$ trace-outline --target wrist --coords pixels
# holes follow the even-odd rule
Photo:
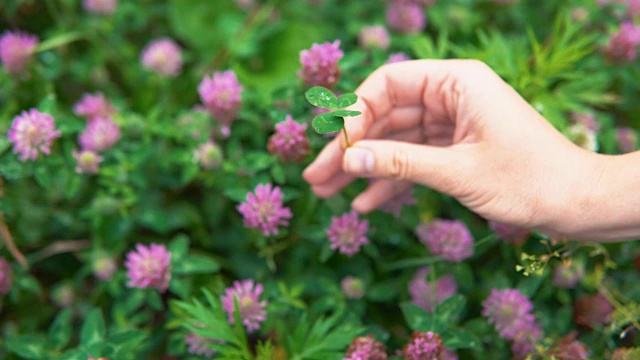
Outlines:
[[[560,168],[555,171],[550,171],[545,190],[540,192],[541,216],[538,229],[551,236],[559,239],[582,240],[594,240],[605,226],[602,216],[603,210],[603,203],[606,203],[612,186],[608,177],[613,156],[594,153],[580,149],[576,152],[572,152],[568,158],[558,162]]]

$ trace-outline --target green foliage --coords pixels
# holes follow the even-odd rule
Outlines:
[[[447,31],[443,31],[438,34],[437,42],[431,37],[427,35],[418,35],[412,43],[412,50],[417,58],[428,59],[446,59],[450,49],[450,45]]]
[[[637,280],[638,243],[616,244],[567,243],[535,233],[522,245],[496,239],[486,221],[448,197],[417,185],[414,191],[415,205],[404,206],[398,218],[380,210],[360,215],[369,221],[368,246],[350,258],[330,248],[326,232],[334,217],[349,211],[352,200],[370,184],[358,179],[327,200],[315,196],[301,174],[329,140],[322,136],[308,137],[307,154],[299,163],[285,163],[269,150],[275,125],[288,115],[320,133],[344,131],[345,117],[360,115],[350,108],[359,100],[352,92],[393,53],[403,52],[417,59],[475,58],[485,62],[566,137],[576,113],[592,114],[601,131],[594,135],[601,153],[620,154],[615,131],[620,126],[640,126],[640,71],[637,62],[616,62],[607,55],[607,41],[628,15],[623,4],[601,6],[592,1],[546,2],[521,0],[508,4],[468,0],[439,1],[425,10],[427,29],[411,35],[391,29],[388,49],[362,49],[358,38],[365,25],[386,24],[386,2],[279,0],[256,1],[246,10],[231,0],[119,1],[116,13],[103,16],[86,11],[79,0],[42,1],[14,0],[0,4],[0,29],[18,29],[37,35],[41,41],[23,74],[11,75],[0,65],[0,225],[6,225],[15,249],[0,228],[0,257],[10,262],[13,274],[10,293],[0,296],[0,359],[133,359],[170,357],[191,359],[184,337],[194,331],[225,359],[342,359],[350,342],[358,335],[372,334],[386,345],[390,356],[404,345],[413,331],[437,331],[446,346],[462,359],[510,359],[510,342],[502,340],[482,315],[482,304],[493,288],[515,288],[531,299],[544,336],[538,348],[546,348],[573,330],[596,358],[605,358],[617,348],[637,348],[639,286]],[[74,106],[85,93],[101,92],[114,107],[113,121],[120,126],[121,138],[111,149],[99,152],[103,159],[96,174],[77,173],[73,151],[79,149],[78,138],[88,121],[74,112]],[[52,115],[62,136],[53,142],[50,155],[21,163],[6,135],[16,115],[33,107]],[[416,237],[415,227],[434,218],[462,219],[475,237],[474,257],[453,265],[433,255]],[[258,184],[279,185],[294,217],[271,238],[246,227],[237,207]],[[233,69],[243,87],[242,104],[227,138],[220,134],[221,120],[199,106],[198,86],[205,74]],[[124,262],[136,244],[165,244],[171,254],[171,279],[167,291],[131,288]],[[218,299],[228,285],[239,279],[252,279],[263,286],[268,316],[258,330],[248,335],[237,310],[231,325]],[[338,81],[330,89],[306,89],[299,77],[301,52],[316,43],[339,40],[344,55],[339,63]],[[426,266],[455,280],[458,292],[429,313],[410,301],[409,285],[417,269]],[[174,38],[182,50],[183,70],[175,77],[165,77],[141,65],[141,52],[154,38]],[[614,305],[611,323],[588,330],[574,324],[573,305],[580,297],[602,291]],[[586,275],[570,290],[553,285],[558,263],[581,259]],[[200,145],[210,140],[220,148],[220,167],[206,169],[193,155]],[[340,283],[347,275],[361,278],[366,293],[360,299],[349,298]],[[107,281],[97,275],[102,257],[112,261],[116,269]],[[329,110],[314,119],[309,104]],[[23,253],[28,266],[22,265],[14,250]],[[577,20],[580,8],[588,13],[587,19]]]
[[[94,344],[100,343],[104,340],[106,332],[106,328],[105,323],[100,310],[94,309],[89,312],[85,319],[80,331],[80,343],[84,346],[90,346]]]
[[[454,295],[436,306],[432,314],[412,303],[403,303],[401,306],[405,319],[412,330],[422,332],[433,331],[431,332],[441,333],[453,324],[457,323],[466,303],[465,297],[459,295]]]
[[[43,359],[45,352],[45,342],[44,338],[36,336],[26,335],[21,336],[17,336],[7,339],[7,344],[8,350],[24,359]]]
[[[231,1],[218,1],[214,3],[204,0],[170,0],[167,12],[169,16],[171,26],[177,36],[178,35],[185,41],[190,43],[207,57],[214,55],[240,28],[242,24],[242,17],[236,10]],[[218,36],[202,36],[211,33],[218,33]]]
[[[73,336],[72,312],[68,310],[62,311],[50,327],[48,339],[44,336],[26,335],[17,335],[6,339],[8,350],[24,359],[54,359],[58,360],[69,359],[86,359],[88,354],[96,358],[101,357],[124,359],[137,359],[141,349],[141,344],[146,340],[146,336],[141,332],[136,330],[115,330],[108,334],[103,316],[100,310],[94,308],[87,315],[78,332],[79,343],[77,347],[61,351],[67,348]]]
[[[195,299],[191,302],[177,301],[173,304],[177,309],[184,312],[186,317],[182,323],[182,326],[202,337],[209,339],[213,339],[221,341],[208,345],[218,352],[221,359],[235,359],[250,360],[254,359],[249,347],[240,316],[237,304],[237,297],[235,300],[234,324],[232,326],[227,320],[227,315],[222,307],[221,301],[206,290],[202,290],[206,301],[205,303]]]
[[[610,330],[612,334],[616,334],[623,330],[626,331],[630,330],[640,322],[640,305],[636,302],[629,302],[629,303],[617,306],[611,315],[611,322]],[[621,338],[627,335],[625,334],[621,334]]]
[[[412,303],[403,303],[400,305],[406,322],[411,330],[421,332],[433,332],[441,334],[444,343],[447,348],[454,350],[465,348],[476,348],[480,346],[481,342],[474,334],[463,328],[457,326],[462,316],[466,303],[465,297],[461,295],[455,295],[450,297],[435,307],[433,313],[429,313],[420,307]]]
[[[259,342],[257,346],[255,359],[258,360],[271,360],[275,358],[276,358],[275,353],[275,349],[272,344],[270,340],[266,342]]]
[[[284,324],[280,326],[281,333],[286,334],[283,340],[283,344],[291,360],[329,359],[340,359],[344,357],[344,351],[354,337],[360,335],[365,330],[360,326],[356,325],[345,319],[344,309],[337,309],[335,313],[329,317],[319,317],[312,321],[307,314],[303,314],[296,325],[288,331],[285,331]]]
[[[572,21],[568,15],[561,15],[556,18],[550,33],[545,41],[540,41],[532,29],[528,29],[527,36],[517,35],[509,37],[498,31],[482,31],[478,33],[478,46],[453,48],[456,56],[475,58],[486,62],[524,97],[529,101],[554,125],[561,128],[567,125],[566,111],[582,111],[591,106],[612,104],[617,99],[605,91],[611,79],[603,74],[594,75],[594,67],[600,65],[583,62],[593,52],[597,35],[592,33],[584,34],[584,23]],[[421,49],[431,49],[433,45],[422,45]]]

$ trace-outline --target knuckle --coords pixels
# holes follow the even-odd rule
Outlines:
[[[410,172],[410,165],[409,156],[407,151],[403,149],[394,149],[392,153],[390,168],[390,174],[393,178],[397,179],[404,180],[408,179]]]
[[[490,67],[484,62],[480,60],[474,59],[467,59],[469,60],[465,60],[465,62],[470,69],[474,71],[481,72],[485,72],[489,71],[490,72],[492,71]]]
[[[369,77],[371,79],[373,79],[384,78],[386,73],[388,73],[392,64],[384,64],[379,67],[373,71]]]

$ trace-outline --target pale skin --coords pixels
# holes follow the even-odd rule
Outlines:
[[[591,153],[573,144],[552,126],[511,87],[482,62],[471,60],[419,60],[386,65],[375,71],[357,88],[358,102],[350,109],[361,111],[361,115],[345,120],[351,146],[345,149],[345,141],[342,133],[329,143],[302,174],[316,195],[325,198],[335,195],[356,178],[379,178],[353,200],[352,209],[362,213],[370,212],[414,183],[425,186],[452,196],[471,210],[487,219],[522,227],[537,229],[557,238],[581,240],[616,241],[640,238],[640,193],[637,186],[640,176],[640,152],[614,156]]]

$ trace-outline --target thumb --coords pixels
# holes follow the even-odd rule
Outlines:
[[[389,140],[361,140],[345,150],[343,161],[343,169],[346,173],[360,177],[391,178],[410,181],[446,193],[456,192],[455,185],[462,183],[460,178],[467,178],[472,175],[472,162],[471,157],[465,154],[465,145],[457,145],[446,147],[440,147]]]

